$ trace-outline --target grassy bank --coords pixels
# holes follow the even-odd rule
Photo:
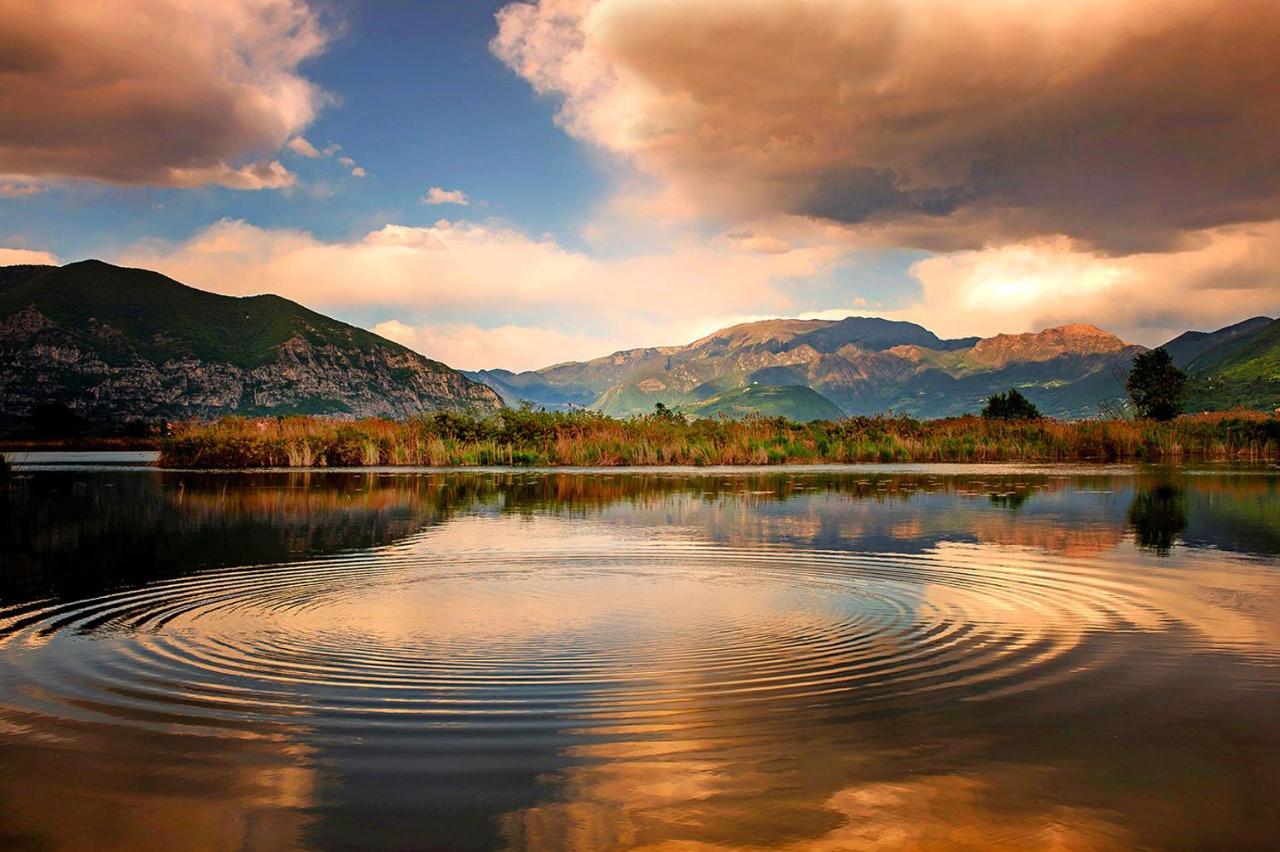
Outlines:
[[[994,421],[971,417],[924,421],[906,418],[864,417],[804,424],[777,419],[683,421],[673,416],[646,416],[619,420],[588,412],[558,413],[508,410],[487,418],[444,413],[403,421],[376,420],[344,421],[304,417],[273,419],[226,418],[215,422],[180,424],[162,444],[162,465],[203,468],[302,467],[394,465],[451,466],[497,465],[552,466],[690,465],[879,462],[1109,461],[1201,459],[1280,459],[1280,419],[1255,413],[1199,415],[1164,423],[1145,421]]]

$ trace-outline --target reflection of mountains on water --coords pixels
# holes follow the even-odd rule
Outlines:
[[[1090,553],[1113,548],[1131,533],[1137,545],[1164,554],[1177,543],[1261,555],[1280,554],[1280,519],[1274,478],[1240,474],[1192,475],[1166,472],[1118,475],[867,473],[588,473],[490,472],[383,474],[333,471],[244,475],[142,472],[79,474],[67,472],[20,479],[3,497],[2,542],[8,565],[0,577],[0,601],[77,596],[209,568],[283,562],[394,543],[461,512],[546,513],[574,516],[609,515],[617,524],[643,526],[667,519],[713,541],[747,544],[765,539],[837,550],[920,552],[945,541],[1016,545],[1064,553]]]
[[[437,519],[455,495],[440,495],[441,484],[407,480],[394,487],[381,487],[374,477],[339,474],[297,474],[234,476],[130,472],[86,475],[71,473],[44,474],[14,483],[5,501],[2,543],[9,565],[0,580],[0,601],[52,595],[71,598],[210,568],[291,561],[348,549],[375,547],[406,537]]]

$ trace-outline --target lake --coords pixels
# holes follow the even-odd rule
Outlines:
[[[976,849],[1267,848],[1280,837],[1280,472],[1274,468],[943,466],[684,470],[184,472],[138,466],[147,457],[29,455],[4,491],[0,587],[0,846],[9,848],[784,849]]]

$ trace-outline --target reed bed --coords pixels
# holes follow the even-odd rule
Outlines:
[[[790,463],[1055,461],[1268,460],[1280,458],[1280,419],[1252,411],[1186,416],[1167,423],[1136,420],[1059,421],[1051,419],[1000,422],[971,416],[926,421],[902,417],[856,417],[835,421],[800,423],[774,418],[684,420],[676,416],[656,415],[617,419],[586,411],[564,413],[509,409],[488,417],[443,412],[402,421],[375,419],[347,421],[314,417],[286,417],[275,419],[225,418],[212,422],[179,424],[162,444],[161,463],[169,467],[220,468],[379,466],[543,466],[768,465]]]

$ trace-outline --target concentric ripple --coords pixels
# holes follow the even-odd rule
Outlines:
[[[211,476],[48,472],[11,490],[0,586],[0,692],[0,843],[60,848],[665,848],[943,848],[949,844],[1016,849],[1255,844],[1280,825],[1267,793],[1280,739],[1280,578],[1272,477],[1146,486],[1132,476],[938,478],[802,474],[654,478],[647,474],[492,474]]]
[[[322,736],[439,726],[512,727],[669,724],[685,717],[710,720],[839,704],[849,712],[891,704],[985,699],[1099,671],[1114,662],[1115,645],[1089,641],[1093,633],[1149,629],[1177,620],[1158,586],[1121,579],[1104,564],[1049,560],[1028,551],[948,544],[915,555],[829,551],[777,546],[734,547],[694,541],[591,539],[546,549],[440,546],[429,533],[399,545],[317,560],[212,571],[68,604],[27,605],[0,612],[0,682],[6,715],[29,723],[38,718],[226,735],[299,720]]]

